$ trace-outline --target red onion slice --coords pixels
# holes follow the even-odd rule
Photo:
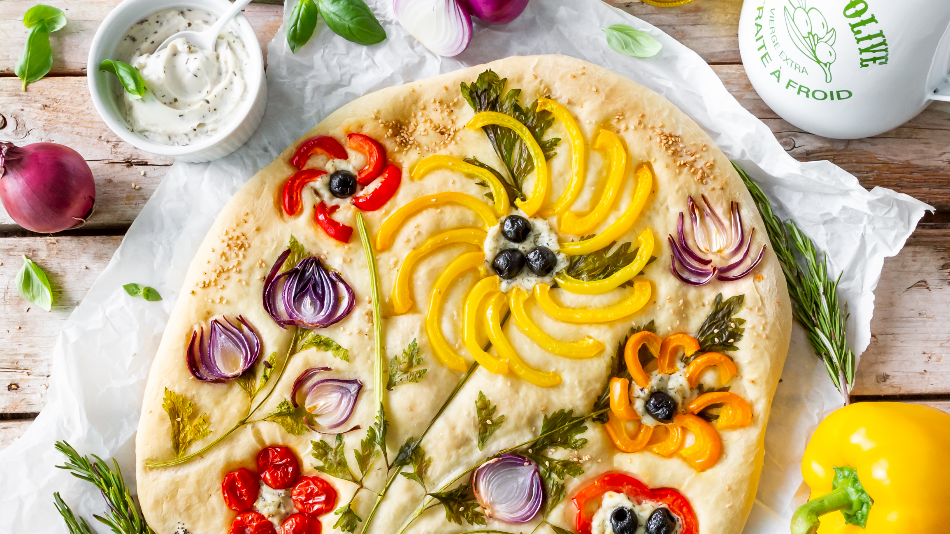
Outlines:
[[[329,367],[316,367],[307,369],[300,374],[293,384],[291,394],[291,402],[294,408],[298,408],[299,404],[297,399],[299,391],[309,391],[313,378],[317,376],[319,373],[333,370]]]
[[[710,203],[706,196],[702,194],[702,198],[704,203],[704,213],[707,220],[712,220],[717,230],[714,241],[715,243],[714,248],[716,251],[721,253],[725,247],[725,243],[726,235],[728,232],[722,219]]]
[[[740,250],[745,239],[743,223],[738,203],[733,201],[731,204],[732,230],[732,241],[730,250],[725,254],[730,257],[734,257]]]
[[[672,254],[671,257],[670,271],[681,281],[690,285],[699,286],[706,284],[715,276],[716,271],[714,267],[708,277],[704,278],[695,278],[680,272],[676,267],[675,258]]]
[[[393,6],[395,15],[399,23],[424,46],[437,55],[447,57],[457,56],[466,49],[472,39],[472,23],[470,14],[462,8],[456,0],[394,0]]]
[[[510,523],[526,523],[535,518],[541,507],[544,496],[541,478],[538,467],[533,461],[518,455],[506,453],[488,461],[478,467],[473,476],[472,483],[476,498],[488,517]]]
[[[355,295],[352,289],[337,272],[329,272],[316,257],[309,257],[302,260],[294,267],[283,273],[278,274],[290,253],[289,249],[280,255],[265,280],[263,299],[265,309],[275,322],[283,328],[287,326],[296,326],[309,329],[324,328],[336,323],[346,317],[355,306]]]
[[[708,238],[707,238],[704,226],[699,222],[698,209],[694,201],[690,195],[687,199],[688,210],[690,214],[691,222],[693,228],[694,238],[698,246],[703,252],[708,253],[711,251]]]
[[[528,0],[460,0],[461,6],[472,15],[482,20],[491,24],[506,24],[512,21],[516,18],[524,11],[528,4]]]
[[[752,244],[752,238],[754,234],[755,229],[754,228],[750,234],[748,242],[744,252],[739,259],[726,266],[719,269],[719,273],[727,273],[735,269],[745,261],[749,254]]]
[[[719,275],[718,280],[727,282],[739,280],[749,274],[757,266],[764,256],[765,251],[767,247],[764,244],[757,257],[748,268],[737,274],[730,276],[725,276]]]
[[[314,415],[317,423],[327,429],[334,429],[343,425],[352,415],[362,384],[359,380],[326,379],[316,382],[310,386],[306,397],[305,406],[306,410]]]
[[[672,236],[668,236],[668,241],[670,245],[672,253],[675,258],[686,272],[698,276],[706,276],[715,271],[716,267],[711,267],[705,268],[697,266],[690,261],[682,251]]]
[[[260,338],[254,329],[242,316],[238,316],[239,327],[225,317],[211,319],[207,338],[203,326],[193,332],[187,354],[187,361],[191,374],[198,380],[212,382],[222,382],[239,377],[257,361],[261,352]]]
[[[684,228],[684,216],[682,212],[679,214],[677,227],[679,242],[681,247],[692,260],[702,265],[710,265],[711,260],[703,258],[693,251],[686,240]]]

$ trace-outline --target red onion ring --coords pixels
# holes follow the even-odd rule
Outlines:
[[[746,260],[750,251],[752,244],[752,238],[754,234],[755,229],[754,228],[750,234],[748,242],[744,252],[739,259],[728,265],[719,269],[719,273],[727,273],[735,269]]]
[[[699,286],[706,284],[715,276],[715,270],[705,279],[692,278],[682,273],[676,268],[675,259],[673,255],[671,255],[670,271],[681,281],[690,285]]]
[[[428,49],[439,56],[452,57],[461,54],[468,46],[472,37],[472,23],[470,14],[460,6],[456,0],[394,0],[393,5],[394,13],[399,24]]]
[[[302,260],[294,267],[283,273],[279,271],[291,253],[289,248],[279,256],[265,280],[265,288],[263,294],[263,302],[265,309],[275,322],[283,328],[287,326],[296,326],[310,329],[325,328],[345,318],[355,306],[355,293],[338,273],[328,271],[316,257],[309,257]]]
[[[700,224],[698,214],[698,209],[694,201],[690,195],[687,198],[688,209],[694,233],[694,238],[699,248],[704,252],[709,253],[710,251],[709,241],[706,235],[705,228]]]
[[[724,243],[720,242],[726,238],[727,231],[724,222],[716,211],[711,205],[704,193],[701,197],[704,203],[704,213],[707,219],[711,219],[718,232],[715,249],[716,251],[721,252],[724,247]]]
[[[743,221],[739,209],[739,204],[734,201],[731,203],[732,223],[732,242],[730,250],[726,254],[727,256],[734,257],[741,248],[745,238],[744,235]],[[750,235],[750,242],[751,240],[751,233]]]
[[[684,225],[684,216],[682,212],[679,214],[677,227],[679,242],[682,248],[692,260],[702,265],[710,265],[711,260],[703,258],[693,251],[691,247],[689,246],[685,236]]]
[[[730,276],[725,276],[719,275],[718,280],[727,282],[739,280],[747,275],[757,266],[764,256],[765,251],[767,247],[764,244],[757,257],[748,268],[738,274]]]
[[[361,380],[324,379],[311,385],[306,396],[305,407],[308,412],[315,415],[315,419],[318,424],[327,429],[334,429],[343,425],[350,417],[354,410],[357,398],[363,386]]]
[[[528,523],[538,514],[544,498],[541,478],[537,464],[523,456],[507,453],[490,460],[478,467],[473,476],[472,483],[476,498],[488,517],[510,523]]]
[[[672,253],[676,260],[682,265],[684,270],[693,275],[700,276],[706,276],[716,271],[716,267],[703,268],[695,265],[683,253],[678,245],[672,236],[668,236],[668,241],[670,245]]]
[[[186,357],[190,373],[198,380],[219,383],[239,377],[258,361],[261,351],[261,344],[259,336],[253,328],[242,316],[238,316],[239,327],[223,316],[219,318],[214,318],[210,321],[208,337],[204,335],[204,327],[200,326],[198,330],[193,332],[189,345]]]
[[[329,367],[314,367],[304,370],[293,383],[291,394],[291,402],[294,408],[297,408],[299,405],[297,400],[299,391],[304,390],[309,391],[311,385],[310,382],[315,376],[322,372],[333,370]]]

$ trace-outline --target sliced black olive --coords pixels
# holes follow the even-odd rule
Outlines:
[[[492,263],[492,267],[499,276],[504,279],[509,280],[517,276],[523,269],[525,265],[525,256],[520,250],[511,248],[503,250],[496,255]]]
[[[675,415],[677,410],[677,402],[668,394],[661,391],[656,391],[651,394],[645,404],[646,411],[655,419],[662,422],[667,423],[671,422]]]
[[[516,215],[510,215],[503,220],[502,224],[501,231],[505,238],[514,243],[521,243],[527,238],[531,231],[531,224],[526,218]]]
[[[348,198],[357,192],[357,182],[356,177],[352,172],[345,170],[337,170],[330,175],[329,184],[329,190],[336,198]]]
[[[557,262],[557,258],[554,252],[548,248],[543,246],[539,246],[529,252],[526,257],[528,268],[535,274],[542,277],[546,276],[552,272]]]
[[[635,534],[639,526],[637,516],[631,509],[624,507],[618,507],[613,510],[609,517],[611,528],[614,534]]]
[[[646,534],[674,534],[676,526],[676,517],[666,508],[657,508],[649,516],[645,525],[645,530]]]

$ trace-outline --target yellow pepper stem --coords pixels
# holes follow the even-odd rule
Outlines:
[[[791,534],[816,534],[820,524],[819,516],[838,511],[857,511],[862,505],[852,486],[843,486],[829,493],[808,502],[799,507],[793,515],[791,522]]]
[[[454,170],[473,178],[482,180],[489,186],[494,202],[494,212],[499,218],[507,215],[510,209],[509,199],[503,184],[496,176],[486,169],[466,162],[458,157],[444,155],[432,155],[419,162],[414,168],[411,176],[412,180],[419,180],[435,170],[444,169]]]

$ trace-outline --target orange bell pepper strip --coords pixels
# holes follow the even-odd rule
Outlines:
[[[691,361],[685,371],[685,376],[691,388],[696,388],[699,382],[700,377],[706,369],[713,366],[717,367],[719,376],[719,386],[724,385],[732,379],[737,373],[737,369],[735,363],[727,356],[720,353],[710,352],[701,355]]]
[[[662,342],[662,338],[652,332],[642,331],[630,336],[626,344],[624,350],[624,356],[625,362],[633,380],[640,388],[650,388],[651,379],[648,374],[644,371],[639,359],[639,350],[642,346],[646,346],[650,352],[656,356],[660,353]]]
[[[640,419],[639,415],[631,405],[629,394],[629,381],[624,378],[615,377],[610,379],[609,390],[609,396],[611,413],[621,420],[626,421],[636,420]]]
[[[666,457],[671,457],[681,448],[684,438],[683,428],[679,425],[675,423],[661,426],[667,430],[666,437],[661,440],[656,441],[652,443],[649,450],[658,455]],[[653,436],[656,437],[655,431]]]
[[[621,451],[627,453],[639,452],[645,448],[649,442],[653,432],[653,427],[641,423],[636,433],[631,436],[626,427],[625,422],[616,417],[613,413],[610,413],[608,420],[604,427],[615,447]]]
[[[697,414],[707,407],[718,404],[723,404],[715,423],[716,427],[721,430],[746,427],[752,423],[752,413],[749,404],[737,394],[729,392],[709,392],[701,395],[689,403],[686,408],[689,413]]]
[[[692,433],[695,439],[694,443],[680,450],[679,454],[697,471],[704,471],[715,465],[721,456],[722,448],[721,438],[714,427],[698,416],[689,414],[677,414],[674,419],[674,424],[679,425]]]
[[[672,334],[663,340],[658,358],[658,369],[661,374],[671,374],[677,371],[676,361],[679,349],[683,349],[687,358],[700,349],[699,342],[693,337],[686,334]]]

